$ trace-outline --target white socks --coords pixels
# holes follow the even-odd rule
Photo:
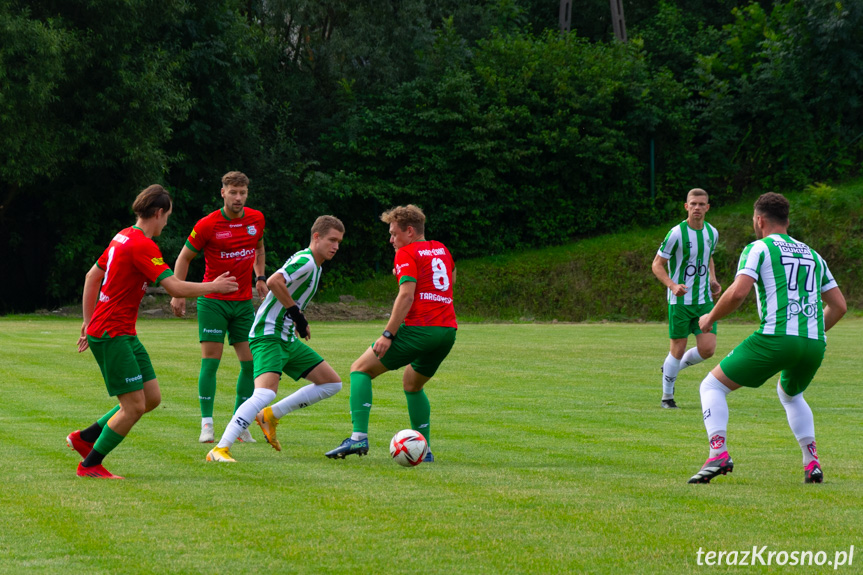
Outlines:
[[[663,387],[663,400],[673,398],[675,382],[679,372],[688,367],[695,365],[704,361],[698,351],[697,347],[693,347],[684,353],[681,359],[677,359],[669,352],[663,365],[663,379],[662,383]]]
[[[680,368],[681,361],[669,353],[663,365],[663,379],[662,383],[663,393],[662,399],[669,399],[673,398],[675,382]]]
[[[679,369],[682,370],[702,362],[705,359],[700,356],[697,347],[693,347],[686,351],[680,361],[680,365]]]
[[[306,407],[332,396],[339,392],[342,388],[342,382],[318,384],[309,384],[301,388],[272,406],[273,415],[278,419],[294,410]]]
[[[700,392],[704,422],[710,444],[710,451],[709,458],[716,457],[727,450],[727,429],[729,414],[726,397],[731,390],[719,381],[712,373],[708,373],[700,387]]]
[[[238,437],[255,419],[257,413],[275,399],[276,393],[270,389],[262,388],[256,388],[251,397],[241,404],[227,426],[217,446],[221,448],[231,447]]]
[[[803,397],[802,393],[795,396],[788,396],[777,382],[777,393],[782,404],[785,409],[789,425],[801,448],[803,456],[803,465],[807,464],[818,459],[815,444],[814,418],[811,409]]]

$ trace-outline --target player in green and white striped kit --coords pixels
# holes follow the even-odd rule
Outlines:
[[[705,221],[705,215],[709,208],[708,195],[704,190],[697,188],[689,191],[684,206],[688,214],[688,218],[670,230],[655,256],[652,266],[653,273],[668,289],[670,351],[662,366],[662,396],[661,407],[673,409],[677,407],[674,397],[674,388],[679,371],[708,359],[714,354],[716,345],[716,326],[708,332],[702,332],[698,326],[698,318],[712,309],[714,300],[721,292],[721,286],[716,279],[713,255],[718,239],[717,229]],[[696,346],[686,351],[687,342],[689,334],[696,334]]]
[[[343,387],[340,377],[320,355],[300,340],[310,340],[310,328],[302,312],[316,293],[320,279],[322,262],[331,260],[338,250],[345,231],[342,221],[332,216],[321,216],[313,224],[309,248],[296,253],[278,270],[268,278],[267,285],[270,291],[257,311],[249,336],[249,341],[254,363],[255,390],[251,397],[238,408],[216,447],[207,454],[206,461],[235,462],[229,450],[240,434],[255,420],[260,425],[268,442],[278,451],[282,449],[275,433],[279,419],[290,412],[316,403],[337,393]],[[283,372],[296,381],[303,377],[311,382],[269,408],[277,393],[280,377]]]
[[[822,363],[826,346],[826,332],[836,324],[846,311],[845,299],[822,257],[805,244],[787,235],[789,207],[787,199],[777,193],[766,193],[755,202],[753,224],[758,240],[748,245],[741,254],[736,279],[712,311],[700,319],[700,329],[707,331],[713,322],[728,315],[739,306],[755,284],[761,327],[727,355],[703,381],[700,389],[704,420],[708,436],[710,452],[702,468],[688,483],[708,483],[713,477],[733,471],[733,463],[727,451],[727,427],[729,415],[726,395],[739,387],[758,387],[775,374],[782,372],[776,390],[787,415],[788,422],[803,453],[804,477],[806,483],[822,483],[823,475],[817,455],[812,412],[802,395]]]

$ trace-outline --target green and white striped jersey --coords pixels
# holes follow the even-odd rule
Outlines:
[[[293,299],[302,311],[304,310],[316,292],[321,276],[321,267],[316,264],[311,250],[307,248],[296,253],[288,259],[278,271],[284,276],[287,287]],[[283,341],[293,341],[295,334],[293,323],[290,317],[286,315],[286,309],[270,291],[258,309],[249,335],[250,339],[261,337],[279,335]]]
[[[689,291],[682,296],[675,296],[671,290],[667,290],[668,304],[699,305],[714,301],[710,292],[710,281],[709,264],[718,240],[718,232],[715,227],[704,221],[703,229],[697,230],[689,227],[685,220],[670,230],[658,250],[657,254],[668,260],[667,266],[669,276],[674,283],[686,285]]]
[[[790,335],[826,341],[821,294],[838,286],[822,257],[808,246],[784,234],[773,234],[746,246],[739,260],[737,275],[744,274],[754,278],[761,325],[757,333],[768,335]]]

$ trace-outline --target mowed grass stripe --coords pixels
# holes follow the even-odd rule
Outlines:
[[[861,419],[858,346],[861,319],[843,321],[830,334],[827,360],[806,396],[815,413],[818,441],[827,480],[822,486],[803,485],[799,452],[771,382],[758,389],[731,393],[729,442],[736,472],[705,487],[685,484],[707,455],[698,386],[706,371],[754,329],[752,325],[721,325],[717,356],[680,374],[676,395],[682,408],[675,412],[659,409],[659,366],[667,351],[667,328],[660,324],[462,325],[453,353],[427,388],[432,405],[432,447],[439,462],[408,470],[389,462],[388,439],[409,424],[399,372],[375,380],[370,456],[332,462],[321,455],[350,433],[348,375],[350,363],[380,332],[380,324],[313,323],[313,345],[344,378],[346,388],[336,397],[287,416],[278,430],[286,451],[277,454],[253,428],[258,444],[234,446],[237,465],[211,465],[202,461],[210,446],[198,444],[197,374],[200,359],[194,321],[141,320],[138,331],[152,358],[162,386],[164,405],[147,415],[105,465],[128,480],[120,482],[86,481],[73,476],[79,457],[65,446],[65,434],[88,424],[112,406],[91,355],[74,352],[80,321],[12,316],[0,319],[0,387],[0,449],[8,470],[0,498],[4,528],[0,533],[0,572],[221,573],[251,570],[311,573],[428,573],[692,572],[698,548],[731,550],[766,545],[775,550],[841,550],[857,544],[863,521],[857,502],[863,494],[857,447]],[[219,436],[233,407],[238,364],[229,348],[220,367],[215,416]],[[279,398],[300,386],[285,377]]]

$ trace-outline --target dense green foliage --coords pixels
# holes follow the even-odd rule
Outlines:
[[[484,321],[495,320],[587,321],[600,320],[630,321],[663,320],[667,317],[665,289],[655,278],[650,267],[659,245],[671,226],[686,217],[681,200],[677,219],[661,225],[604,235],[557,247],[516,252],[499,256],[457,262],[458,280],[454,288],[456,310],[460,318]],[[788,196],[792,205],[790,235],[813,246],[826,260],[850,307],[863,310],[863,182],[857,180],[837,188],[819,184]],[[755,239],[752,227],[752,202],[748,200],[719,207],[714,204],[706,218],[719,229],[720,239],[714,257],[718,279],[725,288],[733,281],[740,253],[747,244]],[[391,305],[396,289],[391,275],[383,274],[377,278],[354,285],[344,290],[358,298],[382,305]],[[735,318],[753,321],[756,317],[754,296],[750,295]]]
[[[805,395],[814,413],[825,483],[804,485],[800,451],[777,399],[774,382],[731,394],[728,445],[736,465],[733,473],[704,486],[686,484],[708,453],[697,386],[708,370],[754,329],[752,325],[722,325],[715,357],[680,373],[675,391],[680,410],[660,410],[660,365],[668,350],[664,325],[462,325],[452,352],[426,387],[431,404],[434,463],[407,470],[389,461],[388,439],[409,425],[400,373],[385,374],[375,380],[368,456],[335,461],[322,456],[351,432],[348,391],[284,417],[278,430],[284,451],[269,448],[255,425],[256,444],[234,444],[235,464],[205,464],[206,447],[198,443],[199,413],[196,382],[199,351],[194,320],[139,320],[139,336],[151,355],[162,389],[162,406],[144,416],[124,442],[105,459],[105,466],[125,481],[86,480],[74,476],[79,457],[64,445],[64,437],[112,407],[92,354],[74,353],[80,322],[74,319],[0,317],[0,348],[16,352],[0,354],[0,457],[16,465],[6,476],[0,498],[0,574],[226,574],[243,572],[328,574],[666,574],[729,572],[853,573],[861,560],[858,539],[863,519],[854,503],[863,493],[857,434],[863,414],[858,386],[861,320],[842,321],[830,333],[827,358]],[[697,564],[697,550],[825,551],[830,559],[856,545],[853,566],[708,568]],[[351,363],[379,331],[382,323],[317,323],[311,343],[344,378]],[[226,355],[220,369],[214,421],[220,434],[232,410],[238,361]],[[302,385],[283,377],[279,398]]]
[[[830,0],[778,1],[624,1],[630,42],[623,46],[612,39],[607,0],[574,1],[572,33],[558,33],[558,2],[549,0],[398,1],[270,0],[195,2],[184,0],[0,0],[0,226],[0,249],[20,266],[13,281],[0,282],[0,314],[77,299],[82,277],[116,230],[131,223],[129,207],[136,192],[155,181],[167,185],[176,197],[175,216],[159,242],[168,261],[173,261],[194,221],[219,206],[219,176],[239,168],[252,178],[250,205],[266,212],[271,269],[306,242],[312,217],[328,211],[345,219],[349,230],[341,254],[326,276],[327,287],[369,277],[389,261],[378,214],[395,203],[414,202],[429,211],[430,230],[463,258],[558,244],[625,226],[641,226],[672,214],[682,192],[696,185],[707,188],[716,200],[732,200],[752,191],[792,189],[858,172],[863,148],[863,41],[863,4]]]

